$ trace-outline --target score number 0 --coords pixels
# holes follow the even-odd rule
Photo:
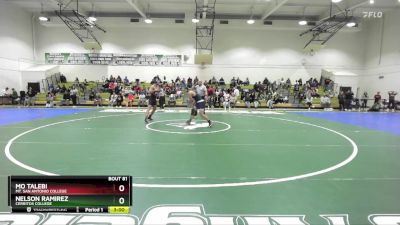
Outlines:
[[[125,186],[123,185],[119,185],[118,189],[120,192],[124,192],[125,190]],[[120,197],[119,200],[118,199],[120,205],[122,205],[126,202],[125,201],[124,197]]]

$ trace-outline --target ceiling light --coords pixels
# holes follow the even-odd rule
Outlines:
[[[200,20],[196,18],[193,18],[192,21],[194,23],[199,23]]]
[[[370,0],[369,2],[370,4],[374,4],[374,0]]]
[[[348,27],[355,27],[356,26],[356,22],[352,21],[349,22],[345,25]]]
[[[342,1],[343,0],[332,0],[333,3],[338,3]]]
[[[146,18],[144,21],[145,23],[150,24],[153,22],[150,18]]]
[[[93,16],[89,16],[91,17],[88,17],[88,20],[92,22],[98,21],[97,20],[97,18]]]
[[[250,24],[250,25],[255,23],[255,20],[251,19],[247,20],[247,23]]]
[[[305,20],[301,20],[297,23],[302,26],[307,25],[307,21]]]
[[[38,19],[41,21],[49,21],[49,18],[44,16],[40,16]]]

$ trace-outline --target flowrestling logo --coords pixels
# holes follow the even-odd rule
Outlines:
[[[80,225],[85,224],[130,225],[166,225],[170,224],[179,225],[237,225],[241,224],[252,225],[311,225],[307,220],[306,215],[234,215],[212,214],[206,214],[202,205],[158,205],[150,208],[146,211],[141,219],[133,215],[85,214],[22,214],[0,213],[0,225]],[[396,225],[400,224],[400,214],[374,214],[367,217],[371,225]],[[325,214],[320,216],[326,225],[350,225],[348,214]]]

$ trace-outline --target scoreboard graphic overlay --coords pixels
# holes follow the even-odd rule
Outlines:
[[[129,208],[132,204],[132,190],[131,188],[132,176],[8,176],[8,184],[9,190],[8,205],[12,208],[12,212],[31,213],[47,212],[62,213],[109,213],[122,214],[129,213]]]

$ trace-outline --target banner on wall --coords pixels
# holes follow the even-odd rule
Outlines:
[[[141,54],[123,54],[101,53],[45,53],[45,64],[62,65],[100,65],[123,66],[180,66],[182,63],[182,55],[163,55]]]

